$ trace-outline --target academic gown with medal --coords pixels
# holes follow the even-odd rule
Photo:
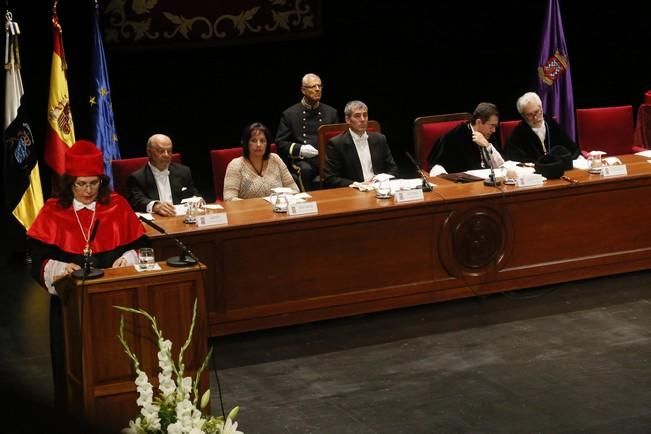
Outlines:
[[[115,260],[125,252],[143,245],[145,230],[126,200],[116,193],[110,193],[110,202],[106,205],[96,202],[95,215],[93,219],[93,211],[85,207],[75,213],[73,206],[64,209],[58,205],[58,199],[52,198],[47,201],[27,233],[33,261],[32,274],[37,281],[43,284],[43,270],[48,260],[52,259],[64,262],[73,262],[81,266],[84,259],[84,250],[87,244],[86,239],[90,237],[91,225],[100,222],[94,241],[90,244],[93,266],[99,268],[110,268]]]
[[[83,208],[75,212],[73,205],[63,208],[58,205],[58,199],[52,198],[47,201],[27,233],[33,261],[31,269],[33,277],[44,286],[43,271],[48,261],[53,259],[63,262],[73,262],[81,266],[83,262],[83,255],[93,225],[100,221],[95,238],[89,247],[92,251],[92,262],[95,267],[108,268],[126,251],[137,248],[144,244],[145,230],[128,203],[123,197],[115,193],[111,193],[109,202],[106,206],[96,201],[95,212],[87,208]],[[60,298],[55,296],[50,298],[50,345],[53,374],[55,406],[57,410],[66,411],[67,403],[67,391],[65,350],[61,304]]]

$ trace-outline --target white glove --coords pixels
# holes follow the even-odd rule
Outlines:
[[[319,153],[317,149],[311,145],[307,144],[301,146],[300,151],[300,156],[304,158],[310,158],[318,156]]]

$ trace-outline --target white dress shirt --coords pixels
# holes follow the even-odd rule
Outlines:
[[[543,149],[543,153],[546,154],[547,152],[544,145],[546,136],[546,128],[544,122],[541,127],[536,127],[532,128],[533,132],[537,135],[540,140],[542,149]]]
[[[375,175],[373,171],[372,161],[368,141],[368,135],[366,131],[361,135],[356,134],[352,129],[349,129],[351,135],[355,145],[356,149],[360,162],[363,174],[364,181],[368,181],[372,180]]]
[[[173,205],[173,199],[169,179],[169,169],[162,170],[162,171],[158,169],[149,162],[148,163],[151,170],[155,180],[159,196],[158,202],[167,202]],[[154,204],[158,201],[152,201],[147,204],[147,212],[151,214]]]

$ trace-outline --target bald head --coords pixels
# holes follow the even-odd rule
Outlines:
[[[159,170],[165,170],[169,167],[173,150],[173,145],[171,140],[168,136],[161,134],[154,134],[147,140],[147,153],[150,163]]]

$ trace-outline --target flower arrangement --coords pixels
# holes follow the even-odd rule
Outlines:
[[[244,434],[236,429],[239,423],[235,422],[240,407],[233,408],[227,417],[206,415],[201,412],[207,407],[210,399],[210,389],[206,390],[199,401],[198,385],[201,374],[205,369],[212,354],[211,349],[196,374],[194,380],[188,376],[184,377],[183,354],[189,346],[195,325],[197,308],[197,300],[195,299],[192,321],[187,339],[181,349],[176,364],[172,355],[172,342],[164,338],[157,324],[156,318],[144,310],[118,306],[114,306],[120,310],[144,316],[150,321],[153,331],[156,336],[159,350],[157,354],[160,368],[158,391],[158,396],[154,397],[154,389],[146,373],[140,369],[140,363],[137,357],[128,346],[124,334],[124,316],[121,317],[119,339],[126,353],[133,362],[137,376],[135,380],[138,394],[137,403],[141,410],[138,418],[129,422],[129,427],[122,430],[122,434]]]

